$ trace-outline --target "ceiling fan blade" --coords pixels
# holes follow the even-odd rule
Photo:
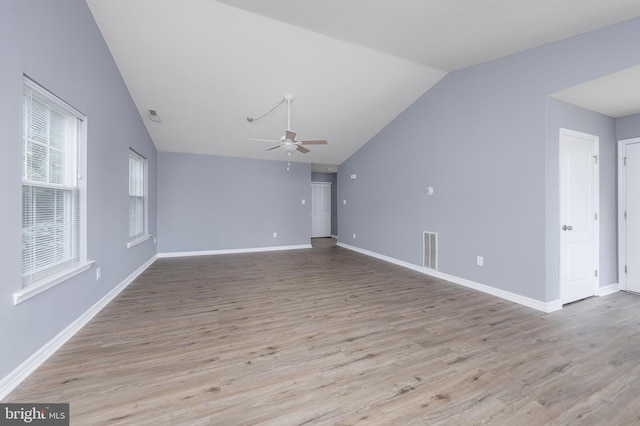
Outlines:
[[[270,151],[278,148],[282,145],[277,145],[273,147],[266,150],[266,151]]]
[[[286,139],[288,140],[295,141],[296,136],[296,132],[290,131],[291,130],[286,130]]]
[[[302,153],[306,153],[310,152],[310,150],[301,146],[302,145],[297,145],[296,149],[300,152]]]
[[[254,138],[250,138],[251,141],[262,141],[276,143],[280,143],[281,141],[273,139],[266,139]]]
[[[313,145],[328,144],[328,141],[326,140],[307,140],[300,143],[303,145]]]

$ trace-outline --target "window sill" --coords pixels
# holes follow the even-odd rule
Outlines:
[[[148,240],[151,236],[150,234],[146,234],[136,239],[131,241],[127,244],[127,248],[131,248]]]
[[[46,279],[33,284],[13,294],[14,304],[15,306],[41,293],[46,290],[55,286],[89,269],[95,261],[88,261],[61,272]]]

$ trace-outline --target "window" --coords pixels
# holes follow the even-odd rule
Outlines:
[[[86,239],[84,234],[85,212],[85,186],[80,176],[84,174],[84,147],[79,146],[86,133],[85,117],[74,109],[29,79],[25,78],[23,89],[22,128],[22,288],[51,286],[86,268]],[[14,295],[16,304],[25,292]]]
[[[149,238],[147,224],[147,192],[146,159],[131,149],[129,152],[129,241],[128,248]]]

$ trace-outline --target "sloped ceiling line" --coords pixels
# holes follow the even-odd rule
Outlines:
[[[515,2],[511,0],[411,0],[400,2],[389,0],[281,0],[268,2],[256,0],[86,0],[157,148],[164,151],[288,161],[282,150],[266,151],[266,146],[249,138],[280,139],[287,111],[276,111],[266,119],[250,124],[245,119],[287,92],[295,94],[294,130],[304,139],[328,139],[330,144],[306,154],[294,153],[291,161],[339,165],[449,72],[638,16],[640,4],[637,0],[526,0]],[[155,109],[162,118],[162,123],[150,122],[147,110]]]

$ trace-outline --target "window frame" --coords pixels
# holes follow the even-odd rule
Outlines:
[[[87,160],[86,150],[87,140],[87,117],[82,113],[54,94],[25,75],[23,79],[23,98],[25,90],[29,91],[41,101],[50,105],[56,110],[61,110],[70,115],[75,121],[75,146],[65,151],[75,151],[75,158],[66,171],[67,175],[63,182],[52,183],[47,181],[30,179],[27,173],[27,140],[25,136],[25,127],[28,123],[22,122],[22,133],[21,142],[23,159],[21,185],[23,193],[23,201],[21,205],[23,224],[22,228],[25,233],[25,210],[33,206],[32,200],[28,206],[24,201],[25,189],[32,191],[37,189],[55,191],[70,191],[74,200],[63,209],[64,215],[75,216],[71,226],[77,234],[77,249],[73,250],[74,255],[60,262],[50,262],[40,271],[33,267],[25,273],[23,266],[21,289],[13,294],[14,304],[20,303],[90,268],[93,262],[87,260],[87,184],[86,180]],[[67,267],[57,269],[56,264],[61,265],[65,263],[70,263]],[[21,102],[21,108],[25,108],[24,97]],[[70,238],[71,231],[63,238]],[[25,257],[21,254],[22,262],[25,263]],[[72,157],[66,152],[67,160]],[[50,137],[50,128],[46,134]],[[35,192],[28,192],[30,196]],[[26,242],[23,238],[23,247]],[[48,164],[47,169],[52,166]]]
[[[129,226],[128,230],[129,234],[128,239],[127,248],[133,247],[149,239],[150,235],[148,231],[148,159],[132,148],[130,148],[128,157],[129,161],[129,189],[128,193],[129,199]],[[135,216],[141,216],[142,223],[134,223],[132,208],[133,204],[131,199],[134,198],[141,201],[140,205],[143,213]],[[131,159],[133,158],[138,161],[140,165],[136,176],[132,176]],[[139,187],[142,193],[136,193],[132,194],[132,179],[137,177],[142,182],[133,183],[133,187]],[[132,234],[132,227],[141,228],[143,232]]]

